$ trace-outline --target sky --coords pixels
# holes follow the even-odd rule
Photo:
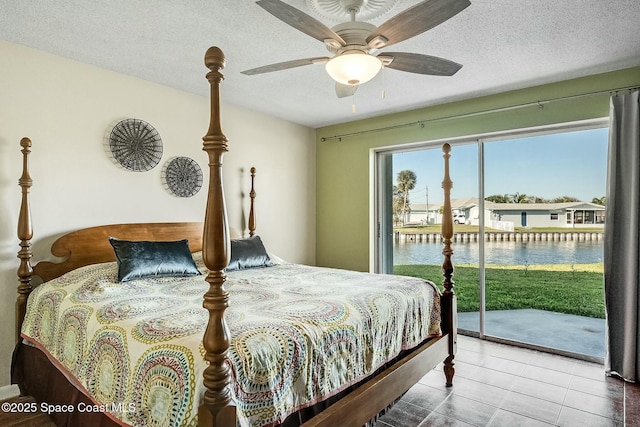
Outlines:
[[[485,167],[485,196],[519,193],[549,199],[564,196],[570,196],[589,202],[595,197],[603,197],[606,193],[606,181],[608,133],[608,128],[592,129],[487,142],[484,146]],[[393,184],[397,184],[397,176],[400,171],[407,169],[414,171],[417,176],[416,188],[410,192],[410,203],[427,203],[442,203],[443,161],[441,147],[393,154]],[[450,175],[453,182],[452,198],[478,197],[478,146],[474,143],[465,145],[454,145],[451,152]]]

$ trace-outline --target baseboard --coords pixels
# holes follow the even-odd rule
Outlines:
[[[18,386],[14,384],[13,385],[9,385],[1,387],[0,388],[0,400],[4,400],[19,396],[20,392]]]

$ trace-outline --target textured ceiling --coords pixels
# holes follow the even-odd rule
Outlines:
[[[308,126],[317,127],[406,110],[640,65],[640,0],[471,0],[472,4],[455,17],[423,34],[393,46],[392,50],[435,55],[463,64],[463,68],[453,77],[439,77],[411,74],[389,69],[358,89],[355,98],[336,98],[333,82],[320,64],[247,77],[240,71],[268,64],[329,54],[322,43],[286,25],[249,0],[116,0],[102,1],[70,0],[0,0],[0,39],[32,47],[55,54],[197,94],[209,96],[202,56],[208,47],[216,45],[223,49],[227,59],[222,94],[223,101],[280,117]],[[302,0],[284,0],[330,26],[340,23],[319,15]],[[378,25],[418,1],[398,0],[392,11],[370,22]],[[380,98],[383,88],[387,97]]]

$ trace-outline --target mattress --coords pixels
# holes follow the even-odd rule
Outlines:
[[[225,313],[231,337],[228,362],[232,377],[231,390],[241,426],[276,426],[294,412],[330,398],[370,375],[403,351],[414,347],[426,339],[440,334],[440,296],[434,283],[420,279],[281,263],[270,267],[229,272],[225,286],[230,295],[229,306]],[[94,406],[118,424],[138,426],[188,426],[197,424],[197,412],[203,395],[202,374],[206,366],[202,339],[209,313],[202,307],[202,297],[208,288],[200,254],[193,254],[202,276],[148,278],[121,283],[117,281],[117,263],[96,264],[80,268],[36,288],[30,296],[21,336],[24,343],[39,348],[77,389],[87,396]]]

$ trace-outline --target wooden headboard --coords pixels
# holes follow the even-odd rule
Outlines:
[[[202,238],[203,222],[177,222],[175,223],[146,223],[105,225],[82,229],[64,235],[56,240],[51,247],[51,252],[54,256],[66,258],[60,263],[44,261],[40,262],[33,267],[34,274],[46,281],[56,278],[71,270],[91,264],[114,261],[116,260],[114,251],[109,242],[108,237],[115,237],[122,240],[143,241],[164,241],[188,239],[191,252],[202,251]]]

